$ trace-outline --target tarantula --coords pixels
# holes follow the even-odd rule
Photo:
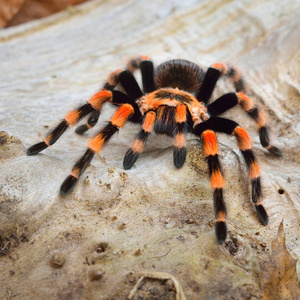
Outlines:
[[[252,200],[255,206],[258,217],[263,225],[268,224],[268,216],[262,204],[262,192],[260,176],[260,167],[253,153],[251,140],[245,129],[235,122],[218,116],[238,104],[257,124],[261,145],[271,153],[278,156],[282,155],[281,151],[270,143],[269,131],[264,114],[246,93],[245,83],[238,69],[228,64],[217,63],[205,70],[197,64],[186,60],[176,59],[167,61],[154,68],[152,61],[147,56],[140,56],[129,61],[126,70],[118,69],[110,74],[102,89],[91,97],[88,102],[66,115],[63,121],[47,135],[44,141],[34,145],[27,150],[27,155],[34,155],[45,149],[56,142],[69,126],[73,126],[85,116],[90,115],[86,123],[76,128],[76,133],[82,134],[92,127],[97,123],[103,103],[109,102],[118,107],[108,124],[89,142],[87,150],[74,166],[70,174],[62,184],[60,190],[61,194],[66,194],[71,191],[78,180],[90,163],[96,153],[100,152],[105,143],[128,121],[139,124],[141,128],[130,148],[125,155],[123,165],[125,169],[130,169],[137,160],[144,147],[149,135],[153,130],[158,134],[165,134],[174,138],[174,148],[173,155],[175,167],[180,168],[184,164],[186,156],[186,133],[191,133],[201,138],[203,142],[204,153],[208,163],[211,187],[213,191],[213,198],[216,223],[215,229],[217,240],[221,244],[227,237],[226,214],[226,208],[223,196],[224,182],[219,159],[216,132],[235,136],[240,150],[245,160],[248,170],[248,174],[252,187]],[[227,76],[233,84],[237,93],[227,93],[210,104],[209,100],[220,76]],[[136,69],[140,69],[142,77],[143,93],[133,74]]]

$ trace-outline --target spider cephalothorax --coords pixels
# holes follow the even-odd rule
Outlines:
[[[44,141],[34,145],[27,150],[27,155],[34,155],[55,143],[68,127],[74,125],[85,116],[89,115],[87,122],[76,129],[77,134],[81,134],[96,125],[103,104],[109,102],[119,107],[106,126],[89,142],[87,150],[74,166],[71,173],[61,185],[60,193],[65,194],[71,191],[80,177],[89,165],[95,154],[100,152],[104,144],[128,121],[139,124],[141,128],[132,144],[131,148],[126,152],[123,163],[125,169],[130,169],[137,160],[144,147],[150,133],[165,134],[174,138],[174,164],[178,169],[184,164],[186,153],[186,133],[191,133],[202,139],[204,152],[208,163],[211,187],[214,191],[213,196],[216,221],[216,234],[218,242],[222,243],[226,238],[227,234],[226,217],[226,209],[223,197],[224,181],[219,161],[217,141],[215,132],[219,132],[235,136],[248,169],[248,174],[252,188],[252,200],[255,206],[259,219],[265,226],[268,222],[268,216],[262,204],[262,191],[260,179],[260,169],[252,150],[252,144],[248,133],[233,120],[217,117],[234,106],[239,105],[257,124],[262,146],[275,155],[281,155],[281,151],[270,144],[269,131],[265,116],[247,94],[244,82],[238,69],[222,63],[216,63],[205,71],[202,67],[190,61],[178,59],[164,62],[155,69],[151,60],[147,57],[143,56],[130,60],[125,70],[120,69],[111,73],[102,89],[91,97],[88,102],[66,115],[59,125],[47,135]],[[220,76],[226,76],[232,80],[237,93],[229,93],[222,96],[210,104],[209,100]],[[143,92],[132,74],[136,69],[140,69],[142,76]]]

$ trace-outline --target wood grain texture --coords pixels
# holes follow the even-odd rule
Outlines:
[[[45,19],[0,31],[0,129],[8,133],[0,135],[0,241],[3,254],[0,258],[1,299],[126,299],[143,272],[159,272],[171,274],[180,284],[186,299],[262,299],[259,260],[270,260],[272,241],[276,239],[279,226],[282,222],[287,250],[297,261],[298,279],[300,274],[300,205],[299,199],[300,157],[299,153],[300,135],[299,114],[300,42],[299,1],[259,0],[228,1],[188,0],[153,1],[114,0],[110,1],[92,1]],[[269,226],[261,226],[253,208],[245,167],[234,139],[218,136],[221,145],[219,151],[226,181],[225,201],[227,205],[229,237],[223,245],[218,245],[214,235],[212,193],[210,189],[206,162],[199,140],[190,137],[187,143],[187,162],[179,171],[172,165],[172,138],[151,135],[144,152],[131,170],[124,172],[121,161],[139,129],[133,125],[125,126],[93,161],[73,193],[64,198],[58,195],[59,186],[86,148],[88,138],[77,136],[71,129],[53,146],[37,156],[26,157],[25,149],[43,138],[69,111],[88,100],[99,88],[111,71],[124,67],[128,59],[137,54],[148,55],[158,64],[168,59],[179,58],[191,60],[205,66],[218,62],[232,62],[240,67],[252,93],[269,117],[275,144],[283,150],[283,158],[274,158],[260,146],[255,124],[238,108],[227,114],[248,130],[261,165],[265,206],[270,218]],[[101,116],[101,120],[88,136],[99,131],[112,115],[114,110],[107,106]],[[226,81],[219,81],[214,97],[233,90],[232,85]],[[58,256],[66,259],[61,268],[52,268],[50,258]],[[107,245],[104,251],[97,250],[103,244]],[[89,276],[91,272],[102,276]],[[161,281],[162,289],[167,287]]]

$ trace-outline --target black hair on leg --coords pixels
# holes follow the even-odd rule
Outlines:
[[[199,101],[205,103],[203,104],[207,104],[212,94],[216,84],[221,74],[221,72],[217,69],[209,67],[207,71],[204,78],[202,85],[196,97]]]
[[[119,74],[119,80],[121,84],[126,92],[127,95],[133,100],[135,100],[143,96],[143,94],[136,80],[132,74],[127,70],[123,71]]]
[[[235,93],[229,93],[222,96],[207,106],[207,109],[209,113],[213,116],[217,116],[220,115],[238,104],[238,98]]]
[[[154,71],[153,62],[148,60],[141,61],[140,68],[142,76],[143,89],[144,93],[150,93],[154,91],[155,90],[154,77]]]

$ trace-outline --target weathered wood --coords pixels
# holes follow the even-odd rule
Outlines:
[[[0,137],[0,236],[1,248],[0,267],[0,299],[126,299],[143,272],[158,272],[172,274],[180,284],[186,299],[261,299],[264,291],[260,284],[260,261],[271,258],[271,246],[282,220],[287,249],[298,262],[297,271],[300,276],[299,155],[300,134],[299,115],[299,48],[300,34],[298,1],[249,1],[150,1],[92,1],[48,18],[5,30],[0,32],[0,88],[1,130],[6,131]],[[188,144],[188,157],[183,169],[177,170],[172,163],[172,139],[165,137],[151,135],[146,149],[132,169],[124,172],[121,161],[139,128],[132,125],[126,126],[92,162],[72,194],[66,197],[58,196],[59,187],[74,163],[85,150],[88,138],[77,136],[72,128],[53,146],[35,157],[26,156],[25,149],[40,140],[68,111],[87,100],[101,85],[111,71],[124,66],[128,58],[138,54],[150,55],[156,64],[172,58],[188,59],[206,66],[219,61],[233,62],[241,67],[249,87],[269,116],[275,142],[283,151],[283,158],[274,158],[260,146],[255,124],[237,108],[227,115],[249,129],[256,153],[261,163],[264,191],[264,203],[270,217],[269,226],[260,226],[252,204],[244,163],[233,140],[223,136],[219,136],[222,163],[227,183],[225,196],[228,209],[229,238],[223,245],[217,245],[214,233],[212,195],[207,176],[207,165],[199,142],[192,137]],[[145,279],[147,288],[152,285],[164,296],[169,289],[170,300],[176,293],[171,281],[154,282]],[[114,110],[106,106],[93,134],[106,123]],[[228,82],[220,81],[215,96],[234,89]],[[142,292],[145,299],[152,299],[147,290]]]

